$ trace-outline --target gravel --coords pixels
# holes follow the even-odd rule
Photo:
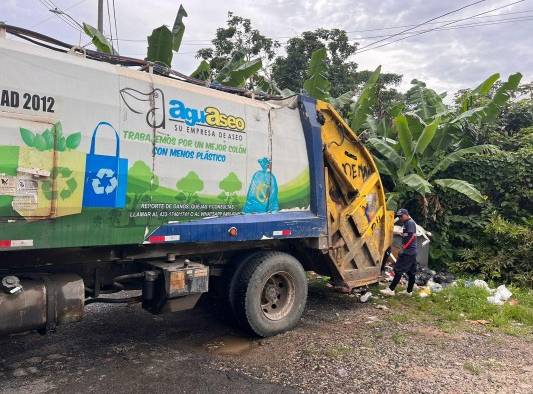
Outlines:
[[[19,335],[0,339],[0,393],[50,393],[91,392],[140,393],[144,392],[233,393],[283,393],[304,392],[353,393],[357,392],[378,393],[406,392],[429,393],[452,392],[502,392],[533,393],[533,337],[515,337],[489,331],[485,326],[472,324],[472,329],[460,331],[445,329],[430,319],[412,320],[408,309],[375,308],[387,302],[374,296],[368,303],[362,304],[354,297],[335,293],[330,289],[313,286],[310,291],[307,309],[299,326],[292,331],[268,339],[249,339],[223,320],[215,318],[215,313],[207,306],[191,312],[154,316],[136,306],[114,305],[91,305],[83,322],[58,328],[56,332],[43,337],[36,334]]]

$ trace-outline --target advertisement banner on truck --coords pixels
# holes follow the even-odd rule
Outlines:
[[[0,226],[0,239],[34,239],[34,247],[59,247],[142,243],[149,232],[165,223],[200,220],[204,218],[309,209],[310,192],[308,155],[298,109],[249,99],[147,73],[52,52],[41,48],[28,50],[25,45],[7,41],[0,43],[0,55],[5,62],[0,79],[1,100],[0,112],[0,220],[8,224]],[[23,191],[15,188],[21,181],[34,186]]]

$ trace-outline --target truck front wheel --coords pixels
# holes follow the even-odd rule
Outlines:
[[[303,267],[293,256],[280,252],[259,252],[246,261],[246,265],[236,272],[237,277],[233,289],[234,311],[239,322],[243,328],[261,337],[272,336],[291,329],[298,323],[304,310],[307,296],[307,281]]]

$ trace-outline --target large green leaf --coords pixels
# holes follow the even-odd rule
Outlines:
[[[416,172],[421,174],[422,170],[417,166],[418,160],[424,152],[429,144],[430,144],[434,137],[440,121],[437,117],[433,122],[425,126],[420,135],[411,154],[404,162],[404,163],[400,169],[399,174],[401,177],[406,173],[410,165],[414,164]]]
[[[413,148],[412,135],[405,115],[401,114],[395,118],[395,123],[401,148],[406,158],[412,156],[413,152]]]
[[[279,89],[278,89],[276,84],[275,81],[269,78],[264,75],[255,75],[254,78],[254,83],[257,88],[262,92],[269,94],[277,94]]]
[[[342,110],[345,107],[352,102],[352,99],[354,95],[354,91],[348,91],[335,98],[330,97],[329,99],[329,103],[338,110]]]
[[[259,58],[246,62],[240,65],[233,70],[230,71],[228,77],[223,80],[222,84],[232,87],[243,87],[248,79],[258,72],[262,67],[262,62],[260,58]]]
[[[152,34],[148,38],[148,48],[146,60],[153,62],[162,64],[168,67],[171,66],[173,54],[172,50],[173,42],[173,36],[171,31],[164,25],[152,30]]]
[[[394,149],[391,145],[382,139],[378,138],[369,138],[368,142],[378,153],[382,155],[385,160],[393,166],[396,170],[400,168],[403,164],[403,160],[401,157]]]
[[[499,73],[495,73],[490,76],[472,91],[473,94],[477,94],[482,96],[486,96],[490,91],[495,82],[500,79],[500,75]]]
[[[497,147],[493,145],[478,145],[476,146],[460,149],[456,151],[449,154],[440,161],[432,170],[427,177],[430,178],[437,173],[446,169],[452,164],[459,161],[464,159],[465,156],[476,154],[483,154],[492,153],[498,151]]]
[[[244,55],[241,51],[237,51],[227,63],[220,70],[215,77],[215,81],[222,83],[223,80],[229,79],[230,72],[245,63]]]
[[[204,80],[208,80],[210,76],[211,72],[211,68],[209,63],[205,60],[202,60],[202,61],[198,66],[196,69],[190,76],[197,79]]]
[[[288,97],[296,95],[296,92],[295,92],[290,89],[286,88],[284,89],[277,89],[278,93],[283,97]]]
[[[466,110],[459,115],[455,118],[450,121],[451,124],[458,123],[456,122],[463,121],[471,121],[474,119],[480,119],[484,117],[485,113],[486,107],[482,106],[484,107],[477,107]]]
[[[427,88],[424,82],[415,79],[410,83],[413,85],[406,93],[406,101],[409,107],[413,109],[424,121],[429,121],[436,115],[443,113],[447,110],[442,100],[443,96],[436,93],[434,90]]]
[[[428,146],[432,141],[435,135],[440,122],[440,118],[436,118],[433,122],[425,126],[415,145],[414,152],[416,154],[422,155]]]
[[[412,134],[413,139],[417,139],[422,133],[426,125],[426,124],[423,119],[414,112],[406,112],[405,116],[407,120],[409,128]],[[396,115],[397,116],[400,114]]]
[[[394,176],[393,173],[394,172],[390,169],[385,161],[376,156],[373,156],[373,159],[377,167],[380,174],[388,175],[390,176]]]
[[[353,107],[351,118],[350,126],[355,132],[360,131],[367,119],[367,117],[370,113],[370,109],[377,99],[376,90],[377,83],[381,72],[381,66],[378,66],[374,72],[370,76]]]
[[[400,197],[400,193],[396,192],[391,192],[386,194],[386,199],[387,197],[386,204],[387,208],[390,210],[396,211],[398,208],[398,201]]]
[[[480,191],[475,188],[472,184],[463,180],[455,179],[435,179],[434,183],[444,188],[448,188],[456,191],[479,203],[482,203],[486,201],[486,197],[482,195]]]
[[[117,54],[112,45],[102,33],[97,29],[87,23],[83,23],[83,29],[86,34],[91,38],[92,42],[98,51],[111,54]]]
[[[510,99],[511,95],[518,87],[522,78],[522,73],[516,73],[509,76],[508,80],[499,87],[494,95],[494,96],[485,109],[485,116],[483,119],[484,122],[489,122],[494,120],[501,110],[506,102]]]
[[[326,101],[329,97],[329,91],[331,84],[327,76],[327,63],[326,65],[327,52],[325,48],[320,48],[312,53],[308,71],[309,78],[304,83],[304,89],[313,98]]]
[[[432,186],[428,181],[417,174],[409,174],[399,179],[401,183],[405,185],[409,188],[423,195],[429,194],[432,190]]]
[[[187,12],[181,4],[180,5],[179,9],[175,19],[172,31],[173,39],[172,49],[177,52],[180,48],[182,40],[185,30],[185,26],[183,22],[183,18],[188,16]]]

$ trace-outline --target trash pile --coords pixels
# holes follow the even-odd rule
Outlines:
[[[416,275],[416,282],[415,290],[418,290],[418,296],[423,298],[429,296],[430,294],[440,292],[445,287],[454,283],[456,278],[451,274],[447,272],[443,272],[437,273],[436,271],[425,268],[419,268]],[[394,270],[392,265],[388,265],[385,267],[384,278],[384,282],[391,282],[394,277]],[[407,279],[405,276],[401,279],[400,284],[406,286],[407,284]]]
[[[491,289],[488,285],[484,280],[477,279],[473,281],[465,281],[465,287],[479,287],[484,289],[488,291],[491,295],[487,297],[488,304],[502,305],[511,298],[512,292],[504,285],[499,286],[495,289]]]
[[[444,287],[457,285],[453,274],[446,272],[438,272],[425,268],[419,268],[416,275],[415,289],[419,297],[424,298],[429,296],[433,293],[437,293],[443,290]],[[464,282],[465,287],[479,287],[486,290],[491,294],[487,298],[488,304],[502,305],[511,299],[512,293],[505,285],[501,285],[492,290],[484,280],[477,279],[475,280],[468,280]],[[391,282],[394,277],[394,270],[392,265],[386,265],[382,282],[386,283]],[[400,282],[401,285],[406,286],[408,281],[405,275]]]

